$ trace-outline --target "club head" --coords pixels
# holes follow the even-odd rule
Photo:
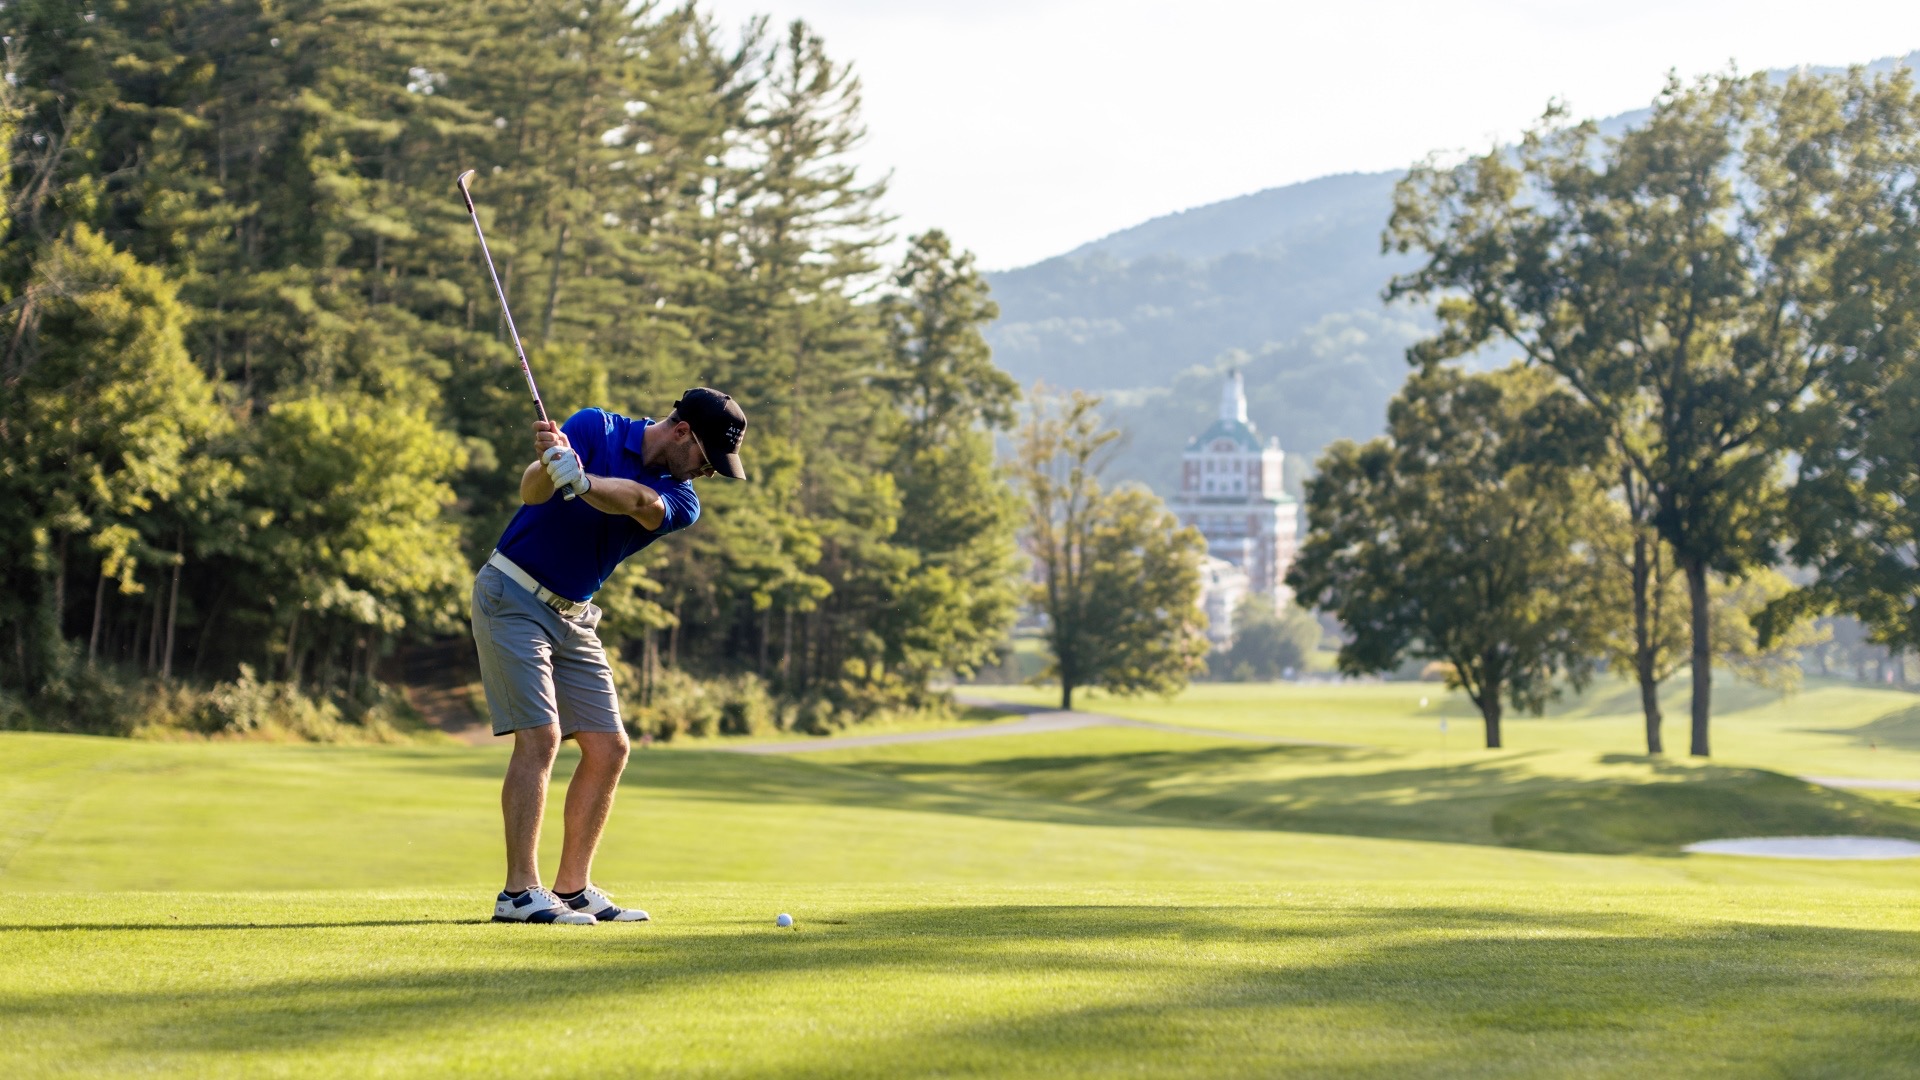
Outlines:
[[[470,212],[474,209],[469,188],[471,179],[476,175],[477,170],[469,169],[463,172],[457,177],[456,184]]]

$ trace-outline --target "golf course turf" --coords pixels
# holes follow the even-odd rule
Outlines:
[[[1636,725],[1599,690],[1548,719],[1510,724],[1507,751],[1478,751],[1472,719],[1430,685],[1199,687],[1173,702],[1092,699],[1084,708],[1194,727],[1357,743],[1361,748],[1293,747],[1107,727],[763,758],[694,746],[636,752],[595,876],[618,900],[649,908],[653,924],[573,928],[486,923],[497,882],[499,746],[333,747],[144,742],[0,733],[0,1075],[1061,1076],[1914,1076],[1920,1058],[1920,860],[1840,863],[1680,855],[1695,836],[1846,830],[1920,838],[1920,800],[1904,792],[1833,792],[1793,775],[1920,777],[1915,697],[1833,684],[1788,697],[1727,693],[1714,765],[1635,756]],[[542,854],[551,873],[559,842],[556,796]]]

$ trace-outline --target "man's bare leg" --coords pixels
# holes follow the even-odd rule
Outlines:
[[[585,888],[590,881],[591,864],[609,815],[620,778],[628,759],[629,741],[624,732],[597,732],[581,731],[573,736],[581,751],[581,760],[568,785],[565,806],[565,829],[560,867],[554,885],[555,892],[572,893]]]
[[[515,731],[513,752],[503,785],[501,798],[505,830],[507,858],[506,891],[516,892],[540,886],[537,851],[550,774],[560,744],[558,724],[547,725]]]

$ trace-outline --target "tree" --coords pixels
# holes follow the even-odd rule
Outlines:
[[[1602,421],[1615,453],[1629,465],[1629,508],[1671,548],[1688,584],[1693,679],[1691,753],[1708,755],[1712,656],[1710,575],[1735,575],[1774,561],[1782,534],[1781,464],[1793,417],[1833,368],[1835,355],[1818,330],[1834,300],[1821,282],[1836,250],[1860,222],[1845,194],[1855,172],[1851,162],[1891,149],[1880,116],[1912,109],[1906,76],[1869,82],[1858,72],[1840,80],[1798,75],[1781,85],[1727,74],[1687,86],[1671,80],[1643,125],[1603,141],[1592,122],[1562,127],[1563,114],[1553,109],[1517,150],[1500,148],[1453,168],[1422,164],[1398,188],[1384,246],[1425,255],[1425,265],[1392,281],[1387,297],[1438,298],[1441,330],[1409,354],[1427,366],[1498,340],[1518,346],[1529,361],[1555,373]]]
[[[905,418],[900,455],[908,460],[928,448],[950,443],[956,436],[982,426],[995,429],[1011,422],[1020,391],[1013,378],[993,365],[990,349],[980,331],[1000,315],[969,252],[955,252],[950,239],[938,229],[914,237],[893,282],[898,291],[882,300],[879,310],[887,333],[889,364],[874,383],[890,395]]]
[[[4,568],[7,599],[0,603],[0,622],[14,624],[13,677],[35,691],[58,670],[71,595],[66,585],[83,550],[94,557],[90,642],[96,642],[108,581],[124,596],[144,593],[140,570],[168,565],[179,554],[157,548],[140,528],[145,517],[179,493],[194,457],[225,420],[205,379],[189,358],[183,342],[184,313],[164,275],[115,249],[89,227],[77,224],[39,256],[12,329],[12,352],[0,369],[0,494],[0,568]]]
[[[1816,573],[1809,585],[1778,599],[1760,621],[1769,639],[1804,614],[1837,610],[1855,615],[1869,630],[1872,640],[1898,650],[1920,647],[1920,441],[1920,185],[1920,97],[1915,97],[1909,72],[1883,84],[1847,83],[1841,112],[1850,120],[1843,145],[1846,183],[1835,196],[1835,217],[1851,222],[1834,259],[1819,279],[1817,341],[1835,357],[1832,374],[1817,387],[1810,407],[1797,417],[1791,445],[1799,457],[1789,498],[1793,558]]]
[[[1682,574],[1670,550],[1647,522],[1639,499],[1638,479],[1629,468],[1622,470],[1623,498],[1607,503],[1590,523],[1589,540],[1606,570],[1601,603],[1608,617],[1602,653],[1612,669],[1632,672],[1641,695],[1645,743],[1649,755],[1664,754],[1663,715],[1659,695],[1661,685],[1675,674],[1687,657],[1688,620],[1681,601]]]
[[[1438,366],[1418,372],[1389,406],[1388,435],[1360,446],[1344,439],[1325,451],[1307,488],[1308,536],[1287,579],[1302,601],[1337,615],[1350,635],[1338,654],[1339,669],[1353,675],[1393,671],[1407,656],[1449,663],[1448,686],[1464,689],[1483,714],[1488,748],[1501,747],[1502,701],[1538,713],[1563,680],[1580,687],[1590,670],[1602,635],[1594,596],[1602,574],[1581,542],[1583,529],[1603,499],[1590,466],[1599,448],[1578,404],[1553,386],[1549,375],[1516,366],[1476,377]]]
[[[277,585],[274,592],[259,591],[255,625],[272,630],[264,644],[280,662],[287,680],[331,689],[343,676],[349,692],[371,677],[373,664],[392,640],[407,632],[422,634],[453,627],[468,571],[456,547],[457,528],[443,513],[454,499],[446,478],[462,464],[460,447],[450,435],[428,423],[422,411],[352,393],[302,395],[273,405],[256,429],[244,468],[252,495],[248,502],[267,510],[245,555],[257,580]]]
[[[657,417],[686,385],[720,384],[748,407],[753,484],[706,486],[702,525],[607,588],[609,644],[707,676],[753,670],[809,711],[921,702],[936,670],[965,670],[1000,638],[1017,604],[1016,505],[993,457],[992,429],[1007,422],[1014,384],[993,369],[978,328],[993,312],[970,256],[931,232],[889,283],[881,265],[883,185],[858,175],[847,154],[862,138],[859,80],[804,23],[771,34],[764,18],[725,31],[697,7],[604,0],[381,0],[377,3],[122,0],[111,4],[24,0],[0,6],[8,78],[0,83],[0,380],[0,487],[23,494],[0,510],[0,685],[33,693],[43,671],[83,654],[171,675],[176,649],[192,674],[222,679],[248,663],[354,706],[383,649],[457,625],[460,581],[514,510],[530,415],[491,285],[451,179],[461,164],[480,168],[479,210],[549,407],[560,418],[586,403]],[[48,482],[50,433],[19,426],[28,405],[71,423],[62,434],[122,501]],[[68,269],[111,263],[122,284],[61,299]],[[903,378],[941,391],[914,399]]]
[[[1715,659],[1749,682],[1780,690],[1798,689],[1802,678],[1801,658],[1806,651],[1831,639],[1831,630],[1806,617],[1775,623],[1768,634],[1762,634],[1759,620],[1795,589],[1785,574],[1770,568],[1760,568],[1741,580],[1715,580],[1712,592],[1712,634]]]
[[[1617,499],[1608,502],[1590,524],[1588,539],[1605,569],[1599,605],[1604,628],[1603,655],[1610,669],[1633,672],[1641,692],[1648,755],[1664,754],[1659,696],[1661,686],[1688,663],[1689,618],[1681,603],[1682,577],[1668,546],[1644,527],[1633,526],[1630,513]],[[1795,591],[1781,572],[1766,567],[1750,570],[1744,578],[1734,580],[1715,573],[1709,580],[1711,645],[1715,661],[1750,681],[1786,690],[1799,685],[1799,658],[1805,649],[1823,643],[1830,635],[1805,617],[1785,622],[1770,637],[1760,634],[1758,620],[1768,612],[1777,612],[1781,600]]]
[[[1312,653],[1319,647],[1323,632],[1318,622],[1310,613],[1290,604],[1284,612],[1277,612],[1270,597],[1250,594],[1234,613],[1232,646],[1217,660],[1224,677],[1239,681],[1287,678],[1304,669]]]
[[[887,336],[886,362],[873,384],[892,400],[896,413],[889,470],[898,486],[901,508],[895,541],[914,551],[925,574],[915,591],[923,602],[895,607],[904,627],[942,642],[923,651],[931,668],[969,672],[988,658],[1013,624],[1020,598],[1017,535],[1020,512],[1018,498],[995,463],[991,432],[1010,423],[1019,391],[1013,379],[994,366],[981,329],[998,315],[969,252],[956,252],[945,234],[935,229],[914,238],[893,280],[896,291],[881,300],[878,312]]]
[[[1096,410],[1099,399],[1077,391],[1062,402],[1035,388],[1031,415],[1019,434],[1018,475],[1027,499],[1027,543],[1042,580],[1033,589],[1034,602],[1045,615],[1053,662],[1047,674],[1060,679],[1062,709],[1071,709],[1075,689],[1091,685],[1116,693],[1174,693],[1205,666],[1204,616],[1198,610],[1205,542],[1196,529],[1182,528],[1152,493],[1133,485],[1103,492],[1098,480],[1104,451],[1119,435],[1102,429]]]

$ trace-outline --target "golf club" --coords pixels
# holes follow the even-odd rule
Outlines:
[[[550,422],[529,365],[484,235],[470,191],[470,182],[477,170],[470,169],[461,173],[456,181],[477,234],[496,294],[501,304],[506,323],[524,376],[541,422]],[[577,495],[568,487],[560,491],[566,500],[573,500]]]

